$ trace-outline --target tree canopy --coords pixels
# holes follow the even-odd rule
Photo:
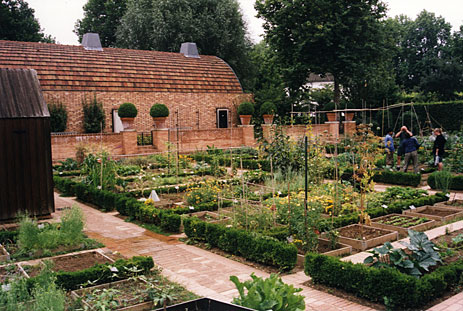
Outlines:
[[[0,0],[0,39],[3,40],[22,41],[31,42],[54,42],[53,38],[42,33],[39,22],[37,20],[34,15],[34,10],[29,7],[28,3],[22,0]]]
[[[112,47],[116,46],[116,31],[121,19],[125,14],[127,6],[127,0],[90,0],[83,6],[84,14],[84,19],[76,21],[74,32],[79,38],[79,42],[81,42],[84,34],[92,32],[94,33],[98,33],[103,47]]]
[[[196,42],[200,54],[214,55],[224,59],[235,71],[242,80],[247,77],[249,68],[248,53],[251,45],[247,37],[246,28],[237,0],[128,0],[126,13],[122,19],[117,32],[117,46],[126,48],[178,52],[182,42]]]
[[[345,1],[329,0],[305,1],[257,0],[256,7],[259,16],[265,20],[264,28],[270,44],[276,51],[279,62],[283,65],[289,86],[293,91],[305,87],[309,73],[322,74],[332,73],[335,80],[334,100],[338,105],[340,101],[340,84],[344,84],[356,79],[362,79],[365,73],[386,57],[387,46],[381,21],[385,15],[386,7],[381,0],[365,0]]]

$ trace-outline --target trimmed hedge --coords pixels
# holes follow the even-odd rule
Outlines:
[[[452,287],[460,282],[461,276],[463,272],[463,261],[459,261],[448,265],[439,267],[433,272],[426,275],[419,279],[415,277],[404,274],[393,268],[383,268],[379,269],[360,264],[354,264],[350,262],[344,262],[335,257],[311,253],[308,253],[305,258],[305,273],[311,277],[314,282],[328,286],[344,290],[351,293],[374,302],[383,303],[385,296],[394,307],[407,308],[418,308],[441,296]]]
[[[128,278],[136,274],[145,273],[149,272],[154,267],[154,263],[152,257],[146,257],[136,256],[128,260],[124,260],[120,259],[113,263],[103,264],[97,264],[90,268],[73,272],[55,272],[56,280],[56,284],[63,289],[67,291],[75,290],[84,287],[107,283]],[[38,280],[36,276],[27,280],[28,288],[33,288],[33,286]],[[118,272],[116,274],[110,270],[110,266],[117,268]],[[134,270],[142,270],[139,272],[131,272]]]
[[[451,190],[463,190],[463,175],[453,175],[450,181],[449,188]],[[434,173],[429,175],[427,182],[429,186],[433,189],[437,189],[435,173],[439,173],[437,172]]]
[[[389,184],[409,186],[417,187],[421,182],[421,174],[401,172],[390,171],[384,170],[385,171],[376,172],[373,178],[374,181]]]
[[[204,222],[196,218],[185,218],[183,221],[185,234],[190,238],[206,242],[213,246],[230,253],[234,255],[238,255],[255,262],[275,266],[282,270],[290,270],[295,267],[297,259],[297,249],[294,245],[279,241],[273,238],[233,228],[228,228],[222,225]]]
[[[266,160],[262,160],[250,159],[243,158],[242,160],[238,159],[233,159],[233,163],[234,167],[241,167],[241,160],[244,169],[261,169],[265,171],[271,171],[270,165],[270,161]],[[194,154],[189,156],[196,161],[203,161],[207,163],[211,164],[215,158],[220,166],[230,166],[230,157],[224,156],[217,156],[201,154]]]

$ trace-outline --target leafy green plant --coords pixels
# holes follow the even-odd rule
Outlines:
[[[403,245],[406,246],[410,253],[409,255],[403,249],[395,249],[390,242],[387,242],[382,246],[369,251],[372,255],[363,260],[365,264],[370,264],[374,267],[380,268],[385,267],[394,267],[404,273],[417,277],[422,276],[425,271],[428,272],[430,267],[434,266],[441,262],[440,254],[436,250],[436,246],[430,241],[425,233],[412,230],[408,230],[410,243],[404,242],[399,242]]]
[[[157,103],[150,108],[150,116],[153,117],[168,117],[169,115],[169,110],[166,105]]]
[[[95,94],[91,102],[87,102],[85,97],[82,103],[84,119],[83,121],[83,125],[85,133],[98,133],[102,131],[105,127],[105,115],[102,103],[98,101]]]
[[[86,175],[83,181],[84,183],[103,190],[109,189],[113,189],[115,184],[116,178],[116,165],[114,161],[109,158],[109,154],[104,151],[100,153],[95,155],[91,153],[87,155],[84,160],[82,167],[82,173]]]
[[[66,108],[62,103],[50,103],[49,105],[48,103],[48,108],[50,115],[50,122],[51,132],[64,132],[66,129],[68,116]]]
[[[253,115],[255,109],[254,108],[254,104],[250,102],[244,102],[239,105],[237,111],[239,116],[240,115]]]
[[[61,172],[66,171],[74,171],[79,169],[79,165],[77,161],[71,158],[67,158],[67,159],[63,161],[59,161],[60,165],[57,168],[57,170]]]
[[[271,274],[269,278],[265,279],[255,276],[254,273],[250,275],[252,279],[241,283],[236,276],[230,276],[230,280],[234,283],[239,293],[239,297],[233,299],[233,303],[256,310],[263,311],[271,310],[276,311],[300,311],[305,310],[304,296],[296,294],[302,291],[302,289],[297,289],[292,285],[285,284],[277,274]]]
[[[131,103],[122,103],[118,109],[118,114],[120,118],[134,118],[136,117],[138,113],[137,109],[135,105]]]
[[[428,182],[433,189],[438,189],[445,193],[447,193],[449,189],[451,189],[453,178],[452,174],[448,171],[446,170],[442,170],[444,171],[437,171],[432,173],[429,177]]]
[[[274,115],[277,110],[276,106],[271,102],[266,102],[260,107],[260,111],[261,115]]]

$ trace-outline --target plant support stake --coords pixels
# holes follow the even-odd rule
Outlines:
[[[308,139],[306,135],[304,138],[304,142],[305,150],[304,148],[305,162],[305,192],[304,205],[305,209],[304,216],[304,223],[306,238],[307,236],[307,224],[308,204],[308,151],[307,153],[308,145]]]

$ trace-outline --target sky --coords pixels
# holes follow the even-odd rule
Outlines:
[[[52,35],[60,44],[78,44],[77,36],[73,32],[75,22],[83,17],[83,6],[88,0],[26,0],[31,8],[35,9],[35,15],[44,31],[44,33]],[[463,22],[463,15],[461,14],[463,7],[463,0],[458,0],[384,0],[388,5],[389,10],[388,15],[392,17],[402,14],[414,18],[424,9],[442,16],[448,22],[452,24],[454,30],[458,30]],[[244,18],[248,26],[248,30],[251,38],[254,42],[260,41],[264,32],[262,26],[262,21],[255,17],[256,12],[253,6],[254,0],[238,0],[241,6]]]

